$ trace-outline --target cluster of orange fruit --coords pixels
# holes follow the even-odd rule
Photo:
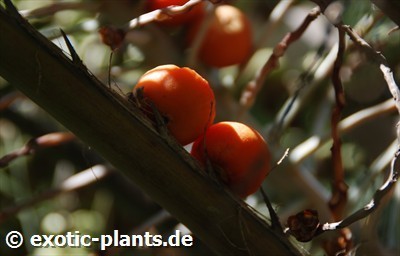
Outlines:
[[[213,14],[210,18],[204,37],[202,40],[198,56],[205,64],[214,67],[224,67],[244,62],[251,53],[252,47],[252,40],[251,25],[246,15],[239,9],[231,5],[222,4],[216,6]],[[163,25],[172,26],[186,25],[187,29],[187,44],[190,46],[199,33],[206,18],[205,11],[205,2],[201,2],[186,12],[172,16],[168,19],[160,21]],[[185,4],[189,0],[149,0],[146,2],[148,11],[160,9],[173,5],[180,6]]]
[[[236,122],[225,122],[213,123],[216,114],[214,93],[207,80],[202,77],[195,71],[186,67],[181,68],[174,65],[162,65],[148,71],[140,78],[134,89],[134,94],[138,94],[139,89],[144,100],[150,100],[167,121],[166,125],[170,132],[180,144],[185,145],[193,142],[191,154],[204,165],[209,161],[221,179],[233,193],[243,198],[257,191],[270,170],[270,151],[263,137],[254,129],[244,124]],[[244,14],[237,8],[227,5],[221,5],[216,8],[214,17],[200,51],[200,57],[206,64],[219,67],[240,63],[247,57],[251,50],[250,26]],[[191,21],[193,25],[188,37],[193,38],[199,28],[201,21],[201,6],[197,6],[188,12],[173,17],[169,20],[163,21],[170,25]],[[150,10],[161,8],[171,5],[182,5],[188,1],[166,1],[148,0]],[[240,43],[236,38],[240,38],[236,31],[248,38]],[[228,39],[220,39],[225,34],[229,34]],[[234,53],[240,53],[233,59]]]

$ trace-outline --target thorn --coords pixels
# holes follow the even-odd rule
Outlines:
[[[271,221],[271,227],[273,230],[278,232],[283,235],[284,233],[283,229],[280,223],[279,218],[274,209],[267,195],[262,187],[261,186],[260,191],[261,193],[264,201],[268,209],[270,215]]]
[[[65,33],[61,28],[60,31],[63,37],[71,55],[73,63],[77,66],[86,70],[86,68],[83,63],[82,61],[76,52],[73,46]]]

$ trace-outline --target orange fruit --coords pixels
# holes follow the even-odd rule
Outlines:
[[[204,136],[202,136],[195,141],[192,147],[191,154],[202,163],[205,164],[208,159],[223,181],[230,189],[234,193],[243,198],[256,192],[260,187],[270,169],[270,151],[265,141],[257,131],[241,123],[235,122],[220,122],[209,127]]]
[[[220,5],[215,8],[215,14],[212,19],[205,36],[201,44],[199,51],[199,59],[209,66],[219,67],[223,67],[242,63],[248,58],[252,50],[252,40],[251,25],[245,14],[239,9],[233,6],[227,5]],[[198,34],[204,19],[199,19],[189,28],[188,37],[189,44],[192,44],[195,37]]]
[[[181,68],[174,65],[162,65],[146,72],[139,80],[134,89],[134,94],[137,89],[141,89],[144,99],[153,102],[158,111],[167,119],[167,126],[172,135],[183,145],[193,142],[198,137],[202,135],[208,126],[212,124],[215,117],[215,101],[214,94],[208,82],[195,71],[186,67]]]

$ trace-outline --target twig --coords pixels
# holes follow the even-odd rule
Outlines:
[[[262,28],[263,33],[261,34],[256,46],[257,49],[266,43],[267,39],[270,38],[273,33],[285,16],[286,12],[290,9],[295,2],[295,0],[288,0],[284,1],[279,1],[271,12],[268,19],[268,22],[266,22],[266,26],[263,30]]]
[[[392,99],[388,99],[388,100],[368,108],[363,109],[347,117],[340,122],[338,127],[340,133],[344,133],[349,131],[357,127],[366,122],[374,119],[385,114],[389,114],[395,110],[395,106],[393,101]]]
[[[281,158],[277,163],[277,165],[280,165],[283,161],[283,160],[289,156],[289,154],[290,148],[287,148],[284,153],[284,154]]]
[[[302,94],[299,95],[297,101],[293,103],[292,109],[286,116],[281,126],[286,127],[299,111],[304,100],[325,77],[331,72],[337,53],[338,43],[336,43],[325,58],[318,66],[314,72],[313,79],[308,87],[303,90]],[[358,112],[340,122],[339,127],[340,133],[346,132],[356,127],[369,120],[381,115],[392,111],[393,105],[388,102],[385,102],[369,108]],[[322,145],[326,143],[328,139],[328,135],[322,135],[318,136],[314,135],[305,141],[292,150],[292,154],[290,156],[290,160],[295,163],[299,163],[300,162],[313,153]],[[371,19],[369,16],[364,16],[355,26],[357,31],[362,35],[368,33],[376,22],[382,17],[379,15]],[[287,100],[277,116],[274,123],[279,123],[289,104],[291,103],[293,96]]]
[[[333,223],[327,223],[318,227],[318,232],[316,232],[315,236],[329,230],[334,230],[344,228],[357,221],[368,216],[372,212],[377,209],[381,200],[392,188],[397,180],[400,169],[400,163],[399,159],[400,151],[399,147],[392,161],[389,175],[386,181],[375,193],[373,198],[370,203],[363,208],[341,221]],[[394,80],[393,73],[389,67],[385,58],[381,53],[375,51],[368,43],[352,30],[350,26],[344,25],[340,22],[339,23],[333,24],[340,30],[347,33],[352,41],[366,53],[373,61],[378,63],[383,74],[385,80],[393,97],[397,109],[400,115],[400,91]],[[330,0],[315,0],[320,6],[323,11],[327,7],[326,3]],[[400,127],[398,123],[397,128],[397,137],[400,144]]]
[[[389,166],[392,160],[392,152],[395,152],[397,148],[397,140],[394,140],[371,164],[369,167],[370,173],[371,175],[366,178],[356,189],[352,189],[354,190],[348,194],[351,195],[350,201],[351,200],[354,202],[359,200],[360,196],[362,197],[368,189],[374,182],[376,180],[377,176],[379,176],[384,172],[386,167]]]
[[[395,105],[400,116],[400,90],[394,79],[393,73],[387,62],[386,58],[379,52],[377,52],[362,38],[354,31],[352,30],[350,26],[342,25],[341,24],[340,28],[347,33],[351,40],[367,54],[374,62],[378,63],[381,71],[394,100]],[[391,172],[387,181],[379,190],[375,193],[374,198],[365,208],[365,213],[363,211],[359,211],[352,215],[354,219],[355,218],[361,217],[371,212],[378,206],[381,199],[390,189],[394,184],[397,180],[398,175],[400,167],[399,168],[400,164],[398,160],[400,152],[400,122],[396,124],[397,130],[398,149],[392,161]],[[340,225],[344,225],[348,222],[343,221]]]
[[[389,30],[388,35],[392,35],[390,34],[400,31],[400,27],[398,26],[394,27],[393,28]]]
[[[344,171],[341,154],[341,141],[339,133],[338,126],[341,116],[342,109],[344,108],[345,102],[345,98],[342,84],[339,73],[342,65],[345,48],[345,33],[339,29],[338,33],[339,40],[337,57],[333,67],[332,80],[335,93],[335,100],[336,104],[333,110],[331,120],[331,133],[333,144],[331,149],[332,153],[332,157],[334,177],[332,196],[329,202],[329,206],[331,210],[335,220],[340,219],[347,201],[347,190],[348,188],[344,180]]]
[[[275,47],[272,54],[262,68],[257,73],[254,79],[248,83],[244,91],[241,96],[240,101],[242,107],[241,114],[252,106],[255,100],[256,95],[260,90],[268,74],[273,70],[279,66],[279,60],[285,53],[290,44],[298,40],[302,35],[311,23],[313,21],[321,14],[320,10],[317,6],[316,8],[312,9],[302,23],[296,30],[285,35],[284,37]]]
[[[288,99],[278,113],[276,119],[275,117],[274,126],[270,131],[270,137],[276,136],[278,129],[282,129],[288,125],[294,119],[304,103],[306,98],[313,92],[318,84],[326,77],[330,74],[333,67],[334,62],[336,59],[338,43],[336,43],[331,49],[324,59],[318,63],[313,74],[310,71],[302,77],[308,77],[308,81],[302,81],[303,83],[308,82],[307,87],[302,86],[297,89],[302,91],[300,94],[297,90],[295,94]],[[370,16],[364,15],[356,25],[357,31],[363,35],[369,32],[373,26],[381,18],[380,14],[372,18]],[[328,43],[326,41],[321,48]],[[313,65],[309,66],[313,68]]]
[[[136,18],[131,20],[129,23],[129,29],[131,30],[139,26],[141,26],[150,23],[154,21],[162,21],[170,18],[175,15],[181,14],[187,12],[194,6],[205,0],[191,0],[181,6],[169,6],[165,8],[159,9],[143,14]]]
[[[396,107],[400,115],[400,91],[398,86],[395,81],[392,71],[388,64],[386,59],[380,52],[376,52],[373,48],[348,25],[340,25],[338,29],[345,31],[352,41],[361,49],[375,62],[379,64],[379,67],[387,84],[390,91],[395,102]],[[398,138],[400,138],[400,133],[398,130]],[[399,131],[399,125],[398,128]]]
[[[398,178],[400,170],[400,160],[399,162],[400,151],[398,151],[395,156],[391,162],[390,172],[386,181],[375,193],[372,200],[366,205],[361,209],[357,211],[341,221],[333,223],[327,223],[322,226],[322,230],[324,231],[340,229],[348,226],[361,219],[365,218],[378,208],[381,200],[391,189],[395,184]]]
[[[299,241],[309,241],[315,237],[325,232],[337,230],[346,228],[350,225],[368,216],[379,207],[379,205],[384,196],[389,193],[397,181],[400,170],[400,150],[396,152],[396,153],[391,163],[390,171],[387,179],[383,185],[376,191],[371,201],[361,209],[357,211],[341,221],[330,223],[320,224],[318,217],[318,212],[314,210],[306,210],[288,218],[288,228],[285,229],[285,233],[288,233],[296,237]]]
[[[279,218],[272,205],[263,187],[260,187],[260,191],[264,202],[268,209],[271,220],[271,228],[281,234],[284,234],[282,226],[281,226]],[[280,158],[276,164],[276,165],[271,168],[270,173],[276,168],[288,157],[290,148],[287,148],[284,153],[282,157]]]
[[[289,155],[290,148],[287,148],[282,156],[272,168],[271,167],[269,172],[270,173],[276,169]]]
[[[12,161],[19,157],[28,155],[34,153],[36,150],[50,147],[59,146],[66,143],[71,141],[76,138],[72,133],[68,132],[56,132],[54,133],[50,133],[30,140],[21,148],[4,156],[0,158],[0,167],[4,167],[8,165]]]
[[[252,50],[253,51],[242,65],[239,66],[239,70],[235,78],[237,82],[242,75],[244,71],[248,65],[251,58],[256,51],[265,45],[268,38],[271,38],[274,32],[285,16],[285,14],[290,8],[294,4],[295,0],[288,0],[284,1],[279,1],[269,15],[268,21],[266,23],[265,27],[259,30],[263,32],[259,36],[256,43]],[[240,83],[235,82],[234,85],[238,86]],[[238,87],[234,89],[239,89]]]
[[[331,148],[333,171],[333,175],[332,194],[328,204],[332,214],[333,219],[336,221],[341,219],[348,200],[348,187],[345,181],[345,176],[341,153],[341,140],[338,127],[341,117],[342,111],[345,105],[345,97],[342,82],[340,76],[340,70],[343,64],[343,60],[346,47],[345,34],[342,30],[338,29],[338,53],[334,65],[332,75],[332,80],[335,96],[335,105],[332,112],[331,119],[331,135],[333,143]],[[338,231],[338,238],[330,239],[324,243],[325,251],[329,254],[335,253],[337,254],[341,252],[345,253],[349,251],[352,247],[351,235],[346,235],[347,233],[351,234],[350,229],[347,229]],[[341,20],[341,3],[336,6],[332,5],[332,12],[329,11],[325,13],[327,17],[329,12],[331,16],[327,18],[333,23],[337,23],[337,19]],[[340,246],[338,243],[339,237],[343,242]],[[315,235],[319,235],[317,231]]]

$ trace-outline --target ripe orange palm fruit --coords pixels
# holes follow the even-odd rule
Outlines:
[[[172,16],[170,18],[160,21],[162,24],[170,26],[176,26],[185,24],[191,22],[196,19],[204,15],[204,3],[199,3],[186,12]],[[172,5],[181,6],[187,3],[190,0],[147,0],[146,3],[146,7],[148,11],[151,11],[167,7]]]
[[[192,147],[191,154],[202,163],[205,164],[208,159],[214,168],[219,174],[225,184],[229,187],[231,191],[243,198],[256,192],[260,187],[263,181],[270,169],[270,152],[267,144],[260,134],[255,130],[241,123],[235,122],[220,122],[209,127],[205,134],[205,139],[203,135],[195,141]]]
[[[141,90],[144,100],[150,100],[161,114],[167,119],[167,126],[172,135],[183,145],[190,143],[203,134],[207,127],[213,123],[215,116],[215,101],[214,94],[208,82],[195,71],[186,67],[181,68],[174,65],[161,65],[146,72],[139,80],[133,91],[137,94],[137,90]]]
[[[223,67],[244,62],[251,53],[252,47],[252,38],[251,25],[245,14],[239,9],[230,5],[220,5],[215,8],[215,15],[211,18],[211,22],[201,44],[199,52],[199,57],[206,65],[217,67]],[[201,28],[204,19],[197,19],[189,29],[188,34],[188,42],[191,44]]]

